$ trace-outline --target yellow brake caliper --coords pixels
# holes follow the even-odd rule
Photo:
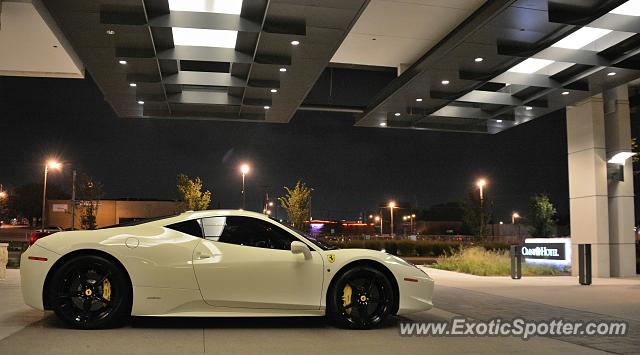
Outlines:
[[[350,285],[348,284],[347,283],[343,289],[343,294],[342,298],[343,302],[343,307],[348,305],[351,304],[352,289]],[[352,308],[349,308],[345,310],[347,314],[351,314],[351,312]]]
[[[109,280],[105,278],[105,279],[103,282],[103,294],[102,296],[104,300],[110,301],[111,291],[111,286]]]

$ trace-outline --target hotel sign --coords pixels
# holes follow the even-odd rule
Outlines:
[[[530,259],[562,260],[565,260],[566,256],[565,243],[526,243],[521,246],[521,253],[525,258]]]

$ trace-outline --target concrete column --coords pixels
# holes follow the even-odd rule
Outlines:
[[[608,186],[609,237],[610,241],[610,273],[612,277],[626,277],[635,275],[635,237],[633,228],[635,224],[634,207],[633,168],[630,158],[624,165],[624,181],[609,180]],[[605,118],[606,146],[609,156],[621,151],[631,151],[631,135],[628,87],[624,85],[613,89],[605,91],[603,95]]]
[[[572,273],[576,276],[578,272],[577,245],[583,243],[592,244],[592,269],[594,277],[610,277],[609,213],[607,189],[607,171],[605,137],[605,128],[603,102],[601,96],[594,96],[575,105],[567,108],[567,133],[570,211],[572,248]]]

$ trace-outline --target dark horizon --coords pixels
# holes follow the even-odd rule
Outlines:
[[[541,192],[548,192],[561,218],[568,217],[568,186],[564,111],[559,111],[495,135],[487,135],[353,127],[353,117],[349,114],[298,112],[290,123],[284,124],[118,118],[92,80],[2,77],[0,81],[0,103],[3,107],[0,182],[9,187],[42,180],[41,164],[48,156],[55,156],[76,166],[104,184],[105,198],[141,198],[174,199],[176,174],[181,173],[202,178],[206,189],[212,192],[212,207],[238,208],[240,204],[240,162],[248,162],[253,167],[247,178],[247,208],[259,210],[267,185],[270,196],[282,196],[282,186],[292,186],[299,177],[313,188],[312,215],[318,218],[355,219],[362,212],[375,209],[379,204],[392,199],[422,208],[441,203],[460,201],[480,176],[488,180],[487,195],[494,200],[495,220],[508,222],[512,210],[526,214],[529,196]],[[61,174],[51,173],[49,181],[65,187],[70,185],[70,167]]]

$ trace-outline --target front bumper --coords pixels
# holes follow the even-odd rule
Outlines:
[[[397,314],[402,315],[430,310],[433,306],[432,299],[434,287],[434,281],[426,274],[418,270],[419,274],[417,273],[397,279],[400,294],[399,307]]]
[[[54,264],[61,256],[53,252],[40,246],[36,243],[27,249],[21,256],[20,269],[21,285],[24,303],[39,310],[44,310],[43,299],[43,289],[46,278],[49,271]],[[39,258],[37,259],[31,259],[28,257]]]

